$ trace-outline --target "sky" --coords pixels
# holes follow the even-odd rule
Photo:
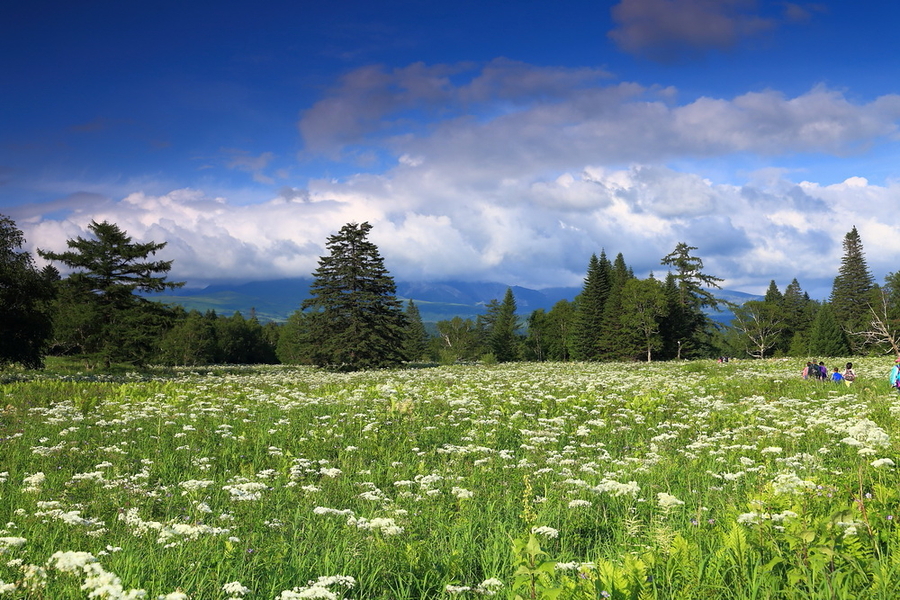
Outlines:
[[[357,0],[266,2],[157,0],[152,2],[34,0],[6,8],[0,27],[0,210],[26,234],[26,249],[64,250],[68,239],[87,236],[91,220],[115,222],[137,241],[167,242],[157,257],[174,261],[169,278],[189,286],[311,276],[331,237],[346,223],[372,223],[371,236],[395,279],[405,281],[485,280],[533,288],[581,285],[591,254],[622,255],[638,276],[666,274],[659,260],[684,241],[726,289],[762,294],[773,279],[782,291],[794,277],[813,298],[826,299],[841,262],[844,235],[856,226],[875,281],[900,268],[900,39],[896,32],[900,6],[895,1],[794,3],[746,0],[499,1]]]

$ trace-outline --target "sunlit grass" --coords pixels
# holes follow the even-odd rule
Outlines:
[[[800,380],[801,361],[750,361],[641,364],[512,364],[341,374],[289,367],[146,371],[105,375],[81,374],[72,369],[41,374],[9,373],[0,386],[0,581],[12,598],[128,597],[128,590],[146,590],[147,597],[233,598],[320,597],[387,598],[510,595],[522,581],[513,547],[536,527],[559,533],[539,538],[549,570],[528,580],[529,594],[592,598],[602,590],[614,597],[828,597],[827,590],[879,597],[881,579],[900,573],[895,518],[900,518],[896,441],[900,399],[887,386],[885,360],[854,360],[859,380],[850,386]],[[51,557],[61,551],[88,552],[95,560],[65,573]],[[120,586],[79,588],[98,570],[119,578]],[[832,555],[831,563],[817,563],[818,552]],[[614,573],[634,583],[615,585]]]

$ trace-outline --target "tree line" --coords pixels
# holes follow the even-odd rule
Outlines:
[[[376,245],[369,241],[370,223],[349,223],[326,241],[327,254],[319,259],[308,297],[284,324],[260,324],[254,315],[202,313],[151,301],[141,294],[177,288],[184,283],[166,280],[173,262],[153,259],[166,243],[136,243],[114,223],[90,223],[90,237],[67,240],[67,252],[36,251],[51,264],[38,271],[31,256],[23,250],[24,237],[10,218],[0,217],[0,364],[19,363],[28,368],[39,368],[47,355],[78,357],[89,367],[109,368],[113,363],[186,365],[282,363],[309,364],[338,369],[383,368],[410,362],[620,360],[665,360],[717,356],[842,356],[892,350],[900,356],[897,331],[900,320],[900,275],[891,273],[883,286],[877,285],[867,267],[859,235],[854,227],[844,239],[844,256],[828,302],[812,301],[795,279],[781,292],[773,280],[763,300],[728,306],[735,316],[730,326],[718,326],[707,314],[726,305],[711,292],[723,279],[707,274],[694,246],[681,242],[659,262],[666,270],[665,278],[637,278],[620,252],[611,262],[603,251],[589,259],[581,293],[572,301],[561,300],[548,311],[538,309],[521,318],[512,290],[488,303],[484,314],[472,319],[457,317],[437,322],[432,332],[427,329],[414,302],[397,300],[395,284]],[[54,264],[64,265],[71,274],[63,278]]]

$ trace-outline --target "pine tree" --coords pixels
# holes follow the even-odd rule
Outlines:
[[[845,332],[850,333],[865,329],[870,310],[869,306],[873,298],[872,293],[875,286],[873,277],[868,269],[860,237],[855,226],[845,236],[843,243],[844,254],[839,270],[839,274],[835,277],[830,299],[835,317]],[[857,343],[853,351],[858,352],[863,348]]]
[[[819,309],[811,327],[808,352],[812,356],[835,357],[847,356],[851,350],[845,332],[839,324],[829,303],[823,303]]]
[[[348,370],[389,367],[399,365],[405,359],[403,346],[406,321],[401,304],[396,297],[396,285],[386,269],[377,247],[366,238],[373,226],[366,222],[361,224],[349,223],[337,234],[329,237],[326,246],[330,254],[320,258],[310,289],[311,296],[301,304],[303,309],[311,309],[309,326],[311,337],[317,341],[310,354],[314,364]]]
[[[25,240],[24,235],[8,217],[0,215],[0,365],[7,363],[19,363],[28,368],[38,368],[42,366],[52,328],[49,303],[54,294],[54,282],[59,275],[52,267],[39,272],[35,267],[31,255],[21,250]]]
[[[807,356],[809,329],[818,307],[812,308],[815,304],[802,289],[796,277],[787,287],[783,295],[782,304],[784,323],[784,329],[782,333],[783,343],[788,355],[798,357]]]
[[[627,282],[633,278],[633,274],[625,262],[623,255],[619,252],[612,266],[610,280],[610,290],[604,306],[600,335],[598,339],[599,357],[604,360],[620,360],[633,357],[634,353],[633,348],[634,332],[626,328],[623,322],[623,290]]]
[[[698,249],[682,242],[677,244],[673,251],[661,260],[661,264],[674,268],[666,282],[667,295],[670,299],[669,322],[664,329],[666,333],[666,348],[670,353],[676,346],[678,358],[702,355],[708,343],[709,333],[707,329],[712,326],[711,320],[702,312],[704,308],[718,309],[720,301],[703,286],[718,288],[722,279],[703,273],[703,261],[698,257],[692,256],[691,252]]]
[[[63,283],[56,315],[58,334],[59,344],[68,344],[82,352],[89,361],[98,360],[108,368],[113,360],[141,364],[154,354],[158,340],[172,319],[172,312],[160,304],[139,296],[136,292],[159,292],[183,286],[183,282],[168,282],[165,275],[171,269],[172,261],[156,261],[147,259],[166,246],[165,242],[137,243],[114,223],[92,221],[88,227],[94,239],[78,237],[67,241],[68,251],[60,253],[37,250],[43,258],[62,263],[74,271]]]
[[[486,345],[489,350],[499,362],[508,362],[518,359],[518,337],[516,333],[519,327],[516,314],[516,303],[512,289],[508,287],[502,302],[492,300],[487,306],[487,313],[480,319],[485,335]]]
[[[404,353],[407,359],[411,361],[418,361],[426,359],[428,354],[430,337],[427,332],[419,310],[411,298],[407,303],[405,311],[407,323],[405,331],[404,344]]]
[[[600,339],[602,334],[604,311],[611,289],[612,266],[606,257],[605,252],[601,251],[600,259],[595,255],[591,255],[582,291],[576,299],[576,314],[573,331],[573,356],[579,360],[597,360],[600,355]]]

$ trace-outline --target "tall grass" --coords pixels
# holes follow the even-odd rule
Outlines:
[[[900,511],[896,461],[900,397],[887,387],[885,361],[857,360],[858,381],[849,386],[800,380],[799,361],[746,361],[663,364],[512,364],[341,374],[289,367],[167,371],[109,376],[16,374],[0,386],[0,588],[11,598],[129,597],[129,590],[146,590],[147,598],[282,598],[299,597],[422,598],[500,596],[583,598],[890,598],[900,565],[896,524]],[[67,568],[59,552],[90,552]]]

